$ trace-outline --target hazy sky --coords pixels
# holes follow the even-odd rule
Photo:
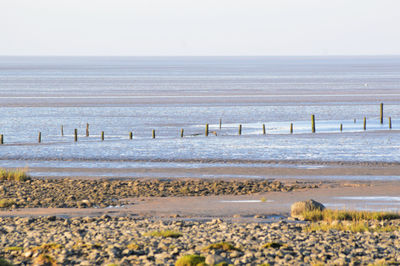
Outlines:
[[[241,1],[231,0],[63,0],[0,0],[0,55],[238,55],[319,55],[400,54],[400,0],[245,0]]]

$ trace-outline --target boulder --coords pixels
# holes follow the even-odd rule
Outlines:
[[[217,265],[229,265],[230,263],[231,262],[227,259],[219,255],[215,254],[211,254],[206,257],[205,262],[208,265],[212,265],[210,266]]]
[[[304,219],[303,214],[305,211],[324,210],[325,208],[326,207],[322,204],[318,202],[311,199],[310,200],[304,201],[295,202],[291,207],[291,216],[295,218]]]

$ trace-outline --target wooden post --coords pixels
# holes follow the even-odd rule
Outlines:
[[[293,123],[291,123],[290,126],[290,133],[293,134]]]
[[[356,119],[354,117],[354,123],[356,123]]]
[[[266,133],[265,123],[264,125],[263,123],[262,127],[263,131],[263,135],[267,134]]]
[[[184,129],[182,127],[180,135],[181,137],[182,139],[184,135]]]
[[[101,140],[104,141],[104,131],[102,131],[101,134]]]
[[[0,144],[4,144],[4,137],[2,133],[0,136]]]
[[[392,129],[392,126],[391,117],[387,118],[389,119],[389,129]]]
[[[219,122],[219,128],[221,131],[222,125],[222,119],[220,119]]]
[[[39,132],[38,135],[38,143],[41,143],[41,132]]]
[[[344,125],[340,124],[340,129],[341,133],[343,130],[343,126]]]
[[[381,103],[380,106],[380,123],[383,124],[383,103]]]
[[[61,136],[64,136],[63,125],[61,125]]]
[[[129,132],[129,138],[131,141],[133,137],[133,133],[131,132]]]
[[[364,117],[363,128],[365,131],[366,129],[366,117]]]
[[[152,138],[155,139],[156,135],[155,134],[155,130],[153,128],[152,133]]]
[[[207,137],[209,133],[209,124],[206,124],[205,131],[205,136]]]
[[[240,124],[239,126],[238,135],[241,135],[242,131],[242,125]]]
[[[86,137],[89,137],[89,125],[87,122],[86,127]]]
[[[74,131],[74,141],[77,142],[78,140],[78,131],[76,128]]]
[[[312,133],[315,133],[315,115],[312,115],[311,118],[312,129]]]

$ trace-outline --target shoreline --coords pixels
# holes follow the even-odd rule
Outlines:
[[[255,218],[259,221],[266,221],[272,216],[289,217],[290,206],[295,202],[310,199],[319,201],[332,209],[360,209],[400,211],[400,199],[398,195],[400,181],[349,181],[328,180],[258,179],[216,178],[212,179],[192,178],[167,178],[163,179],[143,178],[133,180],[103,179],[34,179],[30,181],[11,183],[7,181],[0,181],[0,195],[4,198],[15,199],[15,206],[0,210],[0,216],[29,216],[56,215],[65,217],[74,216],[95,216],[105,214],[120,216],[132,215],[136,217],[159,218],[183,218],[187,219],[220,218],[228,219],[237,218]]]

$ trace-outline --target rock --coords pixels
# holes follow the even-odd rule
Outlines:
[[[321,211],[325,209],[325,206],[322,204],[318,202],[311,199],[306,201],[295,202],[291,207],[291,216],[295,218],[304,219],[303,214],[306,211],[321,210]]]
[[[228,260],[219,255],[215,254],[211,254],[207,256],[205,260],[205,263],[212,266],[212,265],[216,265],[220,263],[225,262],[228,264],[231,262],[226,261]]]

